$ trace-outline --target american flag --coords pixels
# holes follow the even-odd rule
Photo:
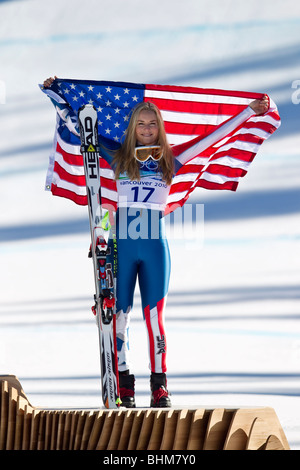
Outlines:
[[[53,149],[50,159],[45,188],[51,190],[52,194],[70,199],[81,205],[87,205],[87,200],[83,162],[80,150],[80,141],[77,123],[78,108],[88,103],[95,105],[98,116],[98,131],[101,143],[108,149],[116,149],[123,140],[133,107],[140,101],[150,101],[156,104],[162,113],[168,140],[177,159],[188,152],[189,159],[174,176],[167,202],[166,214],[183,205],[195,188],[200,187],[212,190],[236,190],[241,177],[245,176],[262,143],[280,126],[280,118],[275,104],[271,99],[269,111],[263,115],[250,115],[233,129],[228,130],[226,125],[247,108],[248,104],[255,99],[261,99],[265,94],[179,86],[140,84],[121,82],[56,79],[50,88],[40,87],[51,99],[56,109],[57,119]],[[102,204],[115,210],[117,206],[117,194],[113,171],[103,158],[100,158],[102,195]]]

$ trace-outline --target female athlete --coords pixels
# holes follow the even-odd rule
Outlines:
[[[122,405],[130,408],[135,406],[135,376],[130,373],[129,352],[129,324],[136,282],[138,280],[141,297],[143,314],[148,340],[148,352],[151,372],[150,379],[151,398],[150,407],[170,407],[171,403],[167,387],[166,373],[167,369],[166,360],[167,348],[164,315],[170,275],[170,255],[164,228],[164,211],[173,176],[185,162],[175,158],[167,141],[163,120],[159,110],[152,102],[142,102],[137,105],[132,113],[123,145],[111,156],[104,148],[100,155],[106,159],[114,171],[118,193],[118,208],[116,220],[118,259],[117,280],[117,341],[120,394]],[[234,126],[245,121],[252,115],[265,113],[270,105],[266,96],[261,100],[255,100],[229,124]],[[44,87],[49,87],[54,79],[50,78],[44,81]]]

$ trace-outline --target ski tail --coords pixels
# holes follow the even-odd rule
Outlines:
[[[93,260],[95,287],[95,304],[92,308],[98,328],[99,338],[102,398],[105,408],[116,408],[120,407],[118,372],[116,337],[116,307],[115,302],[116,280],[116,248],[115,231],[111,230],[113,237],[113,253],[108,243],[109,231],[105,227],[104,215],[102,210],[101,201],[100,166],[98,138],[97,112],[93,105],[88,104],[79,109],[78,119],[80,131],[81,145],[81,152],[83,157],[86,182],[91,238],[90,256]]]

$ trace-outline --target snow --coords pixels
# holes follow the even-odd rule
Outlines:
[[[168,340],[168,383],[174,406],[213,407],[238,407],[269,406],[274,408],[293,450],[300,450],[300,224],[299,95],[300,7],[294,0],[275,2],[271,0],[226,1],[180,0],[154,0],[147,6],[137,1],[55,0],[48,4],[37,0],[0,1],[0,59],[2,65],[0,75],[0,198],[1,202],[0,251],[1,260],[0,281],[0,374],[13,374],[18,377],[31,403],[44,408],[98,408],[102,406],[99,387],[99,360],[97,330],[91,311],[94,289],[91,261],[87,257],[89,234],[87,210],[43,191],[55,120],[54,109],[36,86],[49,76],[163,83],[266,92],[277,102],[283,125],[263,146],[236,193],[198,191],[192,198],[193,204],[204,204],[204,222],[198,240],[179,240],[171,236],[172,275],[166,317]],[[132,371],[136,374],[137,406],[149,406],[149,376],[145,329],[137,290],[131,324]]]

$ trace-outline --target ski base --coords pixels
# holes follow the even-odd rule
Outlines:
[[[117,253],[111,253],[108,243],[108,232],[103,227],[103,216],[101,204],[100,165],[98,139],[97,112],[93,105],[86,105],[79,109],[78,118],[81,142],[81,151],[83,158],[87,192],[88,206],[91,235],[91,245],[89,255],[93,260],[96,293],[95,297],[95,304],[92,308],[98,328],[99,337],[101,377],[102,399],[105,407],[110,409],[119,408],[121,401],[119,397],[118,367],[117,362],[116,329],[116,317],[115,296],[116,274],[113,268],[114,257]]]

